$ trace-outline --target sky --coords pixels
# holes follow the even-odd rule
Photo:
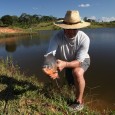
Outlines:
[[[80,14],[81,18],[87,17],[91,19],[94,19],[98,21],[111,21],[115,20],[115,0],[0,0],[0,17],[1,17],[5,15],[15,15],[19,16],[23,13],[25,13],[33,15],[35,14],[40,15],[53,16],[58,18],[62,18],[64,17],[67,10],[78,10]]]

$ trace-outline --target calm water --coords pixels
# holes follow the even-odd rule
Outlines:
[[[97,103],[97,108],[102,108],[108,106],[108,108],[115,109],[115,66],[115,28],[102,28],[100,29],[86,29],[82,30],[87,33],[90,38],[91,42],[89,52],[91,59],[91,65],[85,75],[86,83],[86,94],[87,92],[89,96],[90,94],[95,101],[94,104]],[[0,57],[6,58],[8,56],[12,56],[14,62],[20,66],[21,71],[22,71],[26,74],[32,75],[36,75],[38,77],[39,81],[47,81],[47,77],[42,73],[41,68],[43,61],[43,56],[47,49],[48,48],[49,40],[52,35],[52,34],[57,31],[39,31],[37,36],[18,37],[14,38],[0,39]]]

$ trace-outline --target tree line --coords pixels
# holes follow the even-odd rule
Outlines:
[[[33,24],[33,26],[38,24],[42,22],[52,22],[60,19],[64,19],[63,18],[59,18],[57,19],[56,17],[50,16],[46,16],[38,15],[36,14],[32,15],[25,13],[23,13],[19,16],[14,15],[16,16],[6,15],[5,15],[0,18],[0,27],[5,27],[12,26],[24,28],[28,28],[32,26]],[[85,16],[83,20],[87,22],[91,22],[94,26],[96,25],[104,27],[104,26],[107,27],[105,26],[111,27],[115,27],[115,21],[107,22],[97,22],[97,21],[93,19],[89,19],[86,17]]]
[[[52,16],[46,16],[38,15],[36,14],[32,15],[25,13],[23,13],[19,16],[17,16],[5,15],[0,18],[0,25],[1,27],[10,26],[16,26],[20,27],[25,28],[31,27],[32,25],[37,24],[41,22],[49,22],[57,20],[57,18]]]

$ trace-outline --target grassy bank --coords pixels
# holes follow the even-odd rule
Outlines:
[[[54,26],[52,22],[46,22],[48,23],[42,22],[41,23],[34,25],[30,26],[32,27],[27,28],[23,29],[25,28],[16,27],[12,26],[6,28],[11,29],[11,30],[8,31],[4,30],[6,27],[4,27],[0,28],[1,32],[0,30],[0,38],[4,38],[18,36],[22,36],[32,34],[37,34],[39,30],[52,30],[61,29],[59,28],[55,26]],[[13,31],[15,32],[10,32]]]
[[[31,27],[25,28],[25,29],[20,27],[16,27],[12,26],[8,27],[8,29],[13,29],[11,30],[15,32],[7,31],[5,31],[1,30],[2,27],[0,27],[0,39],[1,38],[11,37],[16,36],[22,35],[35,34],[40,30],[55,30],[60,29],[60,28],[54,25],[53,26],[53,22],[42,22],[38,24],[31,25]],[[115,23],[110,24],[112,23],[106,23],[102,22],[98,23],[97,22],[93,22],[90,24],[92,25],[87,28],[100,28],[107,27],[112,28],[110,27],[114,28],[115,27]],[[4,28],[6,28],[5,26]]]
[[[19,71],[19,67],[18,66],[14,66],[11,60],[7,59],[5,60],[1,59],[0,62],[0,115],[44,115],[101,115],[101,113],[92,110],[88,108],[87,103],[85,106],[84,110],[76,113],[69,111],[67,101],[69,102],[75,99],[73,91],[70,87],[69,88],[66,84],[60,87],[57,87],[56,84],[51,83],[53,82],[45,83],[40,83],[37,77],[35,76],[29,76],[31,77],[26,76],[22,73]],[[113,111],[103,111],[102,115],[115,115],[115,112]]]

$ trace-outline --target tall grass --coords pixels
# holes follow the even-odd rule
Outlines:
[[[73,112],[69,111],[68,104],[68,102],[70,102],[74,100],[75,98],[74,96],[73,87],[69,87],[69,86],[65,84],[62,86],[57,87],[57,85],[52,83],[50,80],[48,83],[40,83],[37,77],[35,76],[29,76],[31,77],[26,76],[22,73],[20,71],[18,66],[14,66],[12,59],[6,58],[8,59],[0,59],[0,115],[45,115],[101,115],[101,113],[92,110],[87,107],[86,105],[82,112]],[[114,115],[115,113],[114,111],[105,111],[103,115]]]

